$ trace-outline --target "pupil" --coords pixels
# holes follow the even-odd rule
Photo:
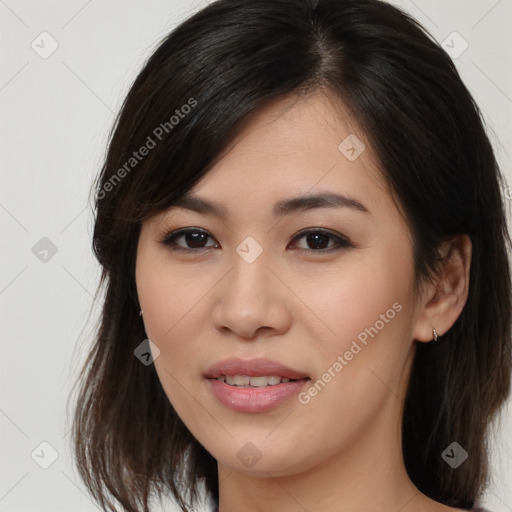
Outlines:
[[[203,233],[196,232],[194,233],[188,233],[185,235],[186,239],[186,242],[189,247],[196,247],[194,248],[200,247],[198,248],[205,247],[200,243],[203,242],[206,237],[207,236]]]
[[[313,248],[317,248],[322,249],[327,247],[328,245],[329,236],[324,234],[314,234],[312,235],[308,235],[307,240],[308,238],[308,245],[311,241],[314,246],[316,246]]]

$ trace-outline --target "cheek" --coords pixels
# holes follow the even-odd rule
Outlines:
[[[167,396],[180,417],[189,419],[201,416],[201,411],[196,409],[190,397],[191,381],[197,381],[199,374],[197,359],[204,349],[200,344],[201,334],[205,327],[207,301],[205,295],[212,286],[208,273],[179,269],[169,264],[168,260],[161,261],[156,257],[146,258],[147,254],[141,252],[138,259],[136,275],[138,296],[143,312],[144,325],[147,336],[159,349],[160,353],[154,362],[159,379]]]
[[[338,275],[326,280],[324,287],[327,291],[323,297],[318,294],[315,300],[322,305],[322,317],[330,332],[323,337],[324,343],[319,345],[322,355],[323,369],[316,377],[320,379],[318,397],[313,408],[318,407],[318,412],[329,409],[329,402],[355,417],[361,414],[359,407],[361,403],[376,404],[389,394],[389,389],[398,389],[409,353],[412,328],[412,310],[411,305],[414,274],[412,255],[407,244],[403,242],[401,246],[391,245],[356,255],[346,265],[346,271],[340,268]]]
[[[201,299],[209,288],[201,284],[200,280],[183,282],[170,277],[164,278],[161,274],[159,278],[150,275],[139,289],[139,299],[144,312],[143,317],[146,332],[148,336],[159,348],[161,352],[161,361],[156,360],[156,364],[164,362],[169,365],[171,361],[173,367],[178,366],[198,353],[199,330],[204,329],[206,320],[204,308],[204,304]]]
[[[318,384],[307,389],[301,400],[314,418],[322,418],[326,421],[333,410],[339,411],[344,417],[352,418],[353,427],[368,421],[391,396],[390,390],[397,391],[400,385],[410,352],[412,325],[411,302],[414,276],[412,255],[404,242],[401,247],[391,246],[353,254],[344,267],[340,266],[336,273],[321,280],[323,286],[312,288],[309,298],[318,315],[329,329],[322,328],[323,334],[316,337],[319,341],[315,348],[321,355],[321,360],[315,380]],[[330,435],[326,430],[322,435]]]
[[[306,291],[304,301],[322,322],[325,332],[324,341],[337,351],[347,349],[353,340],[359,338],[362,342],[369,337],[368,330],[375,334],[375,327],[381,336],[398,328],[408,319],[408,315],[403,313],[406,304],[410,302],[413,279],[413,263],[406,246],[403,252],[397,253],[394,249],[369,251],[362,253],[355,252],[333,271],[318,276],[313,284],[310,277],[304,278],[303,287]]]
[[[136,273],[137,289],[140,303],[144,312],[143,319],[147,336],[160,350],[159,356],[154,360],[155,368],[165,392],[176,411],[181,417],[190,419],[201,417],[201,411],[190,398],[192,393],[196,395],[196,386],[201,385],[202,379],[201,364],[208,350],[205,340],[211,340],[212,336],[205,336],[206,331],[214,332],[211,326],[212,293],[216,284],[223,275],[223,271],[206,262],[191,264],[178,263],[162,252],[144,248],[138,254]]]
[[[186,342],[199,323],[190,321],[200,308],[202,298],[214,282],[214,276],[207,270],[201,270],[195,265],[175,264],[166,252],[154,247],[142,236],[137,255],[136,274],[137,293],[142,310],[144,323],[148,337],[160,345],[164,342],[168,344],[169,340]]]

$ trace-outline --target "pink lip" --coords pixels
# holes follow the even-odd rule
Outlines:
[[[307,375],[298,371],[283,365],[276,361],[263,358],[257,358],[246,360],[238,358],[231,358],[218,362],[208,369],[205,375],[208,378],[216,378],[222,375],[238,375],[261,376],[279,376],[284,378],[288,378],[296,380],[308,378]]]
[[[238,412],[247,412],[251,413],[267,411],[290,399],[293,395],[297,394],[300,390],[310,379],[304,379],[296,380],[272,386],[268,386],[259,388],[253,387],[238,387],[229,385],[215,379],[207,379],[207,383],[215,396],[224,406]]]
[[[309,379],[306,375],[283,365],[275,361],[267,359],[258,359],[244,360],[236,358],[231,358],[215,364],[206,373],[207,382],[214,396],[226,407],[239,412],[263,412],[276,407],[286,401],[299,392]],[[259,387],[242,387],[232,386],[216,379],[222,375],[276,376],[293,379],[292,381],[272,386]]]

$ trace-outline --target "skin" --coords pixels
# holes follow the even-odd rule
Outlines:
[[[154,363],[166,395],[189,430],[219,463],[220,512],[277,510],[287,512],[369,511],[419,512],[456,510],[426,498],[409,480],[402,458],[400,425],[406,387],[417,342],[431,341],[433,326],[441,336],[454,324],[467,298],[471,244],[466,236],[457,237],[441,248],[447,259],[439,278],[415,294],[411,233],[383,181],[369,143],[353,118],[321,90],[307,97],[282,97],[255,114],[193,191],[199,197],[219,203],[228,211],[226,219],[175,207],[143,223],[137,253],[136,282],[147,335],[161,352]],[[373,325],[397,302],[402,309],[380,329],[325,387],[305,405],[294,398],[264,413],[239,413],[224,407],[211,393],[203,375],[211,365],[228,357],[269,357],[307,374],[315,383],[351,345],[361,332]],[[327,191],[348,195],[363,204],[369,212],[343,207],[325,207],[274,217],[271,206],[284,198]],[[205,230],[210,235],[194,253],[181,252],[159,242],[168,231],[190,227]],[[324,229],[348,239],[352,245],[323,253],[308,237],[294,238],[304,228]],[[337,148],[352,132],[365,142],[366,150],[352,162]],[[249,264],[235,250],[247,236],[252,236],[264,251]],[[250,469],[239,460],[237,452],[250,441],[262,456]],[[183,248],[192,247],[183,236],[174,242]],[[336,240],[327,238],[328,248],[336,248]]]

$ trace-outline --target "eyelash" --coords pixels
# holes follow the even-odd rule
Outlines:
[[[179,251],[185,253],[198,253],[215,247],[202,247],[195,249],[183,247],[176,244],[176,240],[185,235],[191,233],[200,233],[206,235],[210,238],[214,239],[207,231],[199,228],[185,228],[168,232],[158,241],[172,251]],[[333,248],[315,249],[297,249],[300,251],[319,253],[328,253],[343,249],[354,247],[354,245],[346,238],[342,236],[333,234],[332,232],[322,229],[309,229],[305,230],[302,230],[293,237],[292,242],[300,239],[312,234],[318,234],[327,236],[336,242],[337,246]]]

